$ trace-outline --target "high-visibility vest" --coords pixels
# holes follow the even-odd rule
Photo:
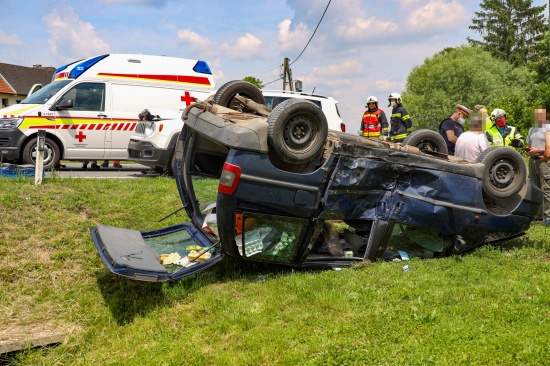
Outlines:
[[[506,125],[504,129],[504,136],[499,132],[498,126],[494,125],[487,130],[486,134],[488,139],[491,146],[511,146],[511,139],[522,139],[522,136],[518,134],[515,127]]]
[[[371,111],[367,109],[364,114],[362,120],[362,129],[361,129],[363,137],[379,137],[381,132],[380,114],[383,112],[380,108],[375,111]]]

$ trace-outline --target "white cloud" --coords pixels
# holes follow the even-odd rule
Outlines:
[[[304,85],[311,86],[327,86],[329,90],[338,87],[351,87],[356,82],[355,78],[363,73],[364,67],[362,63],[357,60],[349,59],[341,62],[342,63],[320,67],[314,67],[308,75],[296,77],[295,78],[303,81]]]
[[[432,0],[413,11],[408,17],[407,23],[418,30],[443,28],[447,29],[456,25],[469,21],[468,11],[466,10],[465,6],[454,0],[452,2],[448,3],[443,0]]]
[[[302,48],[306,44],[308,40],[311,36],[310,32],[305,24],[300,23],[296,26],[294,30],[290,29],[292,21],[288,19],[284,20],[277,25],[279,30],[278,35],[278,40],[280,44],[281,51],[285,51]]]
[[[4,32],[4,31],[0,29],[0,44],[9,45],[17,45],[22,43],[19,37],[15,34],[8,34]]]
[[[339,25],[336,31],[338,35],[349,41],[367,40],[371,39],[375,36],[388,36],[397,32],[399,28],[397,24],[388,20],[384,20],[374,17],[367,18],[359,18],[351,19],[347,22]]]
[[[110,49],[109,45],[100,38],[96,33],[93,25],[87,22],[82,22],[70,6],[54,9],[51,13],[43,18],[52,37],[48,41],[52,55],[68,60],[72,60],[89,57],[100,54],[108,53]]]
[[[237,60],[250,60],[254,58],[266,58],[266,52],[262,48],[263,42],[259,38],[249,33],[247,33],[242,36],[238,38],[235,45],[231,45],[227,43],[222,44],[220,48],[229,58]]]
[[[385,91],[392,90],[400,90],[403,88],[404,82],[402,81],[389,80],[385,79],[386,80],[378,80],[374,81],[373,85],[376,90],[381,90]]]
[[[177,37],[178,41],[185,46],[187,51],[191,51],[201,56],[208,56],[213,54],[214,46],[213,48],[212,43],[209,38],[201,36],[187,28],[177,31]]]
[[[212,72],[212,75],[217,83],[225,77],[225,75],[221,70],[221,60],[218,58],[212,61],[206,61],[209,65]],[[222,84],[218,84],[218,88],[220,85]]]

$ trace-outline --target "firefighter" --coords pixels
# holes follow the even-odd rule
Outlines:
[[[392,113],[390,122],[390,126],[386,125],[382,125],[382,134],[388,137],[388,128],[392,127],[389,131],[389,140],[392,142],[402,142],[410,133],[412,129],[412,122],[410,117],[408,113],[405,109],[402,104],[401,95],[395,92],[390,94],[388,98],[389,103],[388,107],[391,106],[392,108]]]
[[[363,115],[361,123],[361,127],[359,133],[362,136],[372,138],[380,138],[381,132],[381,126],[387,126],[388,124],[386,116],[384,111],[378,108],[378,99],[374,96],[368,96],[365,107],[367,108]]]
[[[490,118],[493,124],[487,131],[486,134],[488,140],[491,146],[507,146],[516,148],[520,148],[524,146],[523,137],[519,133],[515,127],[507,125],[506,112],[501,109],[495,109],[491,114]]]

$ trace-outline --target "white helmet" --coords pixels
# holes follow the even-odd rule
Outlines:
[[[391,105],[391,99],[396,99],[396,103],[399,104],[401,104],[402,103],[401,96],[399,93],[394,92],[390,94],[388,98],[389,103],[388,107],[392,106]]]
[[[490,116],[491,121],[494,122],[496,121],[496,118],[502,116],[500,115],[504,115],[506,118],[506,114],[505,111],[501,109],[495,108],[492,112]]]
[[[374,96],[369,96],[366,101],[365,106],[366,107],[368,108],[369,107],[369,103],[375,103],[377,109],[378,107],[378,99]]]

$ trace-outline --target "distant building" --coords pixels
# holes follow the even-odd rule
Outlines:
[[[24,100],[31,91],[31,88],[36,84],[42,84],[42,86],[49,84],[55,71],[55,67],[43,67],[40,65],[33,65],[33,67],[28,67],[3,63],[0,63],[0,90],[1,108],[5,107],[9,105],[15,104],[17,99]]]

